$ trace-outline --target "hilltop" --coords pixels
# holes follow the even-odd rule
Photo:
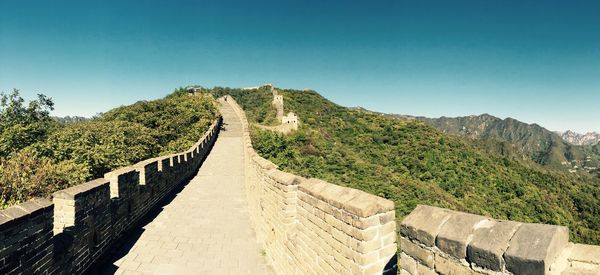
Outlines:
[[[467,139],[438,130],[422,121],[413,119],[399,119],[340,106],[324,98],[315,91],[279,90],[284,97],[286,108],[302,117],[302,123],[297,131],[284,135],[253,127],[252,134],[255,149],[264,157],[279,165],[280,169],[307,177],[315,177],[344,186],[360,189],[395,201],[398,220],[408,213],[418,204],[429,204],[503,219],[565,225],[569,227],[574,240],[594,244],[600,244],[600,188],[596,179],[580,178],[525,161],[519,161],[505,155],[483,149]],[[218,87],[210,91],[216,96],[231,94],[245,110],[251,122],[260,123],[274,118],[274,109],[271,105],[272,97],[267,89],[244,90]]]

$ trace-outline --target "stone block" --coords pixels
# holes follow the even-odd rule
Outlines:
[[[398,248],[397,244],[393,243],[395,244],[388,245],[384,247],[379,250],[379,259],[389,260],[393,255],[397,254],[397,250]]]
[[[561,275],[596,275],[600,274],[600,268],[596,268],[595,270],[585,269],[569,267],[562,272],[561,271]]]
[[[76,199],[78,198],[94,192],[99,189],[104,188],[108,188],[109,184],[109,180],[103,178],[99,178],[79,185],[58,191],[53,194],[53,198],[66,199]]]
[[[362,218],[356,218],[351,220],[352,225],[360,229],[366,229],[372,227],[377,226],[381,223],[379,217],[375,216],[370,216],[372,217]]]
[[[442,226],[454,211],[441,208],[423,205],[418,205],[409,215],[405,217],[400,226],[401,235],[419,241],[427,246],[435,246],[435,240]]]
[[[417,271],[418,275],[437,275],[437,274],[434,269],[431,268],[426,266],[419,263],[417,263]]]
[[[545,274],[556,257],[567,244],[569,236],[567,227],[561,226],[549,225],[541,224],[523,224],[518,229],[510,241],[509,247],[504,255],[507,270],[516,274]]]
[[[52,202],[46,199],[39,198],[35,198],[18,205],[18,207],[22,209],[26,212],[31,215],[35,215],[38,213],[43,211],[52,204]]]
[[[383,236],[392,233],[396,233],[396,223],[395,221],[391,221],[386,224],[382,225],[379,229],[379,234]]]
[[[575,261],[578,262],[593,264],[600,266],[600,246],[589,245],[581,244],[575,244],[571,253],[568,257],[568,261],[571,262]]]
[[[13,206],[2,210],[2,214],[10,219],[14,220],[18,219],[25,218],[29,213],[23,209],[17,206]]]
[[[345,187],[334,185],[318,179],[310,179],[303,181],[300,185],[298,189],[337,208],[340,208],[350,213],[364,218],[381,213],[385,213],[394,209],[394,205],[391,201],[357,190]]]
[[[252,155],[252,159],[255,163],[259,165],[259,167],[266,170],[275,169],[277,168],[277,166],[271,162],[261,157],[257,154]]]
[[[435,257],[435,269],[438,273],[442,274],[453,275],[469,275],[482,274],[472,270],[471,268],[462,264],[458,262],[436,254]]]
[[[471,236],[478,225],[489,221],[486,217],[459,212],[455,212],[443,225],[436,239],[436,246],[442,251],[458,259],[466,259],[467,246]]]
[[[360,217],[368,217],[376,214],[385,213],[391,211],[395,209],[394,203],[391,201],[365,192],[359,191],[359,193],[352,199],[345,203],[343,209],[347,211]]]
[[[504,260],[503,256],[509,244],[510,239],[516,231],[521,225],[520,223],[509,221],[500,221],[492,224],[492,227],[481,227],[475,230],[472,240],[468,245],[467,252],[469,261],[480,267],[496,271],[502,271],[504,266]]]
[[[417,264],[416,260],[404,253],[401,253],[400,258],[400,268],[409,272],[409,273],[413,275],[417,275]]]
[[[363,269],[361,274],[368,275],[377,274],[381,274],[385,266],[385,263],[381,262],[377,262],[368,266],[364,269]]]
[[[396,243],[397,234],[395,232],[384,236],[380,237],[383,247],[384,246],[394,243]]]
[[[389,211],[389,212],[381,214],[380,214],[379,218],[380,220],[380,224],[385,224],[391,221],[395,221],[395,211]]]
[[[434,267],[434,256],[433,252],[417,245],[412,242],[406,238],[400,238],[400,247],[402,252],[407,254],[416,259],[420,262],[429,267],[432,268]]]
[[[280,171],[276,169],[273,169],[267,173],[268,176],[279,183],[286,185],[298,185],[300,181],[297,176],[296,176],[292,174]]]

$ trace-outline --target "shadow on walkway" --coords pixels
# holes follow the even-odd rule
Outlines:
[[[168,194],[153,208],[130,229],[125,235],[114,242],[109,252],[99,261],[90,267],[90,268],[86,274],[95,275],[106,275],[115,274],[118,268],[114,263],[128,254],[145,231],[144,227],[154,221],[164,209],[164,207],[170,204],[185,188],[197,174],[211,152],[214,146],[214,144],[209,149],[205,157],[202,161],[195,174],[178,186],[177,186]],[[223,122],[220,130],[215,141],[218,140],[220,133],[227,131],[226,124]]]

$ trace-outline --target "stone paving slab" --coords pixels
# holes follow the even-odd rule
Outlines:
[[[241,122],[227,103],[220,108],[224,121],[224,125],[214,147],[198,173],[154,219],[143,227],[142,234],[129,241],[134,245],[123,249],[128,249],[112,261],[112,266],[106,268],[101,274],[274,274],[266,263],[251,227],[244,189],[244,160]]]

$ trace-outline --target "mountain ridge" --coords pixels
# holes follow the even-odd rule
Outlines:
[[[476,142],[481,147],[489,151],[494,151],[508,157],[514,157],[525,161],[530,160],[537,164],[553,169],[583,176],[600,177],[600,154],[594,145],[578,145],[568,141],[562,136],[535,123],[529,124],[510,117],[504,119],[496,117],[487,113],[469,116],[429,118],[429,117],[382,113],[371,111],[361,107],[352,107],[353,110],[401,119],[422,121],[445,133],[460,136]]]
[[[576,145],[587,145],[592,146],[597,144],[600,143],[600,134],[596,132],[588,132],[584,134],[569,130],[568,130],[564,132],[557,131],[556,133],[562,137],[563,139],[571,144]]]

